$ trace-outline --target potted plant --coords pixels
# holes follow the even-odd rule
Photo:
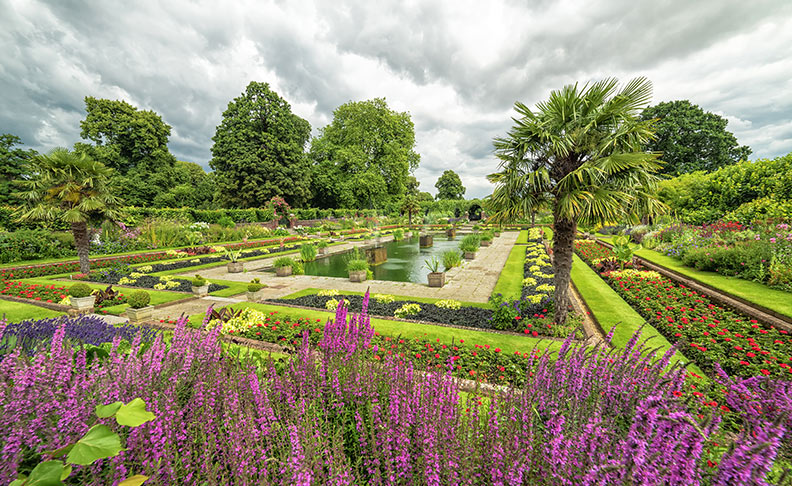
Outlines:
[[[326,254],[326,250],[329,245],[327,241],[325,240],[319,240],[316,245],[317,246],[319,255],[324,255]]]
[[[480,235],[480,245],[483,247],[489,247],[494,237],[493,233],[489,230],[485,230],[487,231],[483,231]]]
[[[452,226],[452,227],[446,229],[446,236],[449,238],[455,238],[456,234],[456,228]]]
[[[456,267],[461,266],[462,262],[462,256],[459,251],[455,250],[447,250],[442,254],[443,261],[444,271],[448,271]]]
[[[317,248],[313,244],[308,243],[301,245],[300,252],[302,262],[306,262],[315,261],[317,253]]]
[[[263,291],[262,289],[266,287],[266,285],[261,283],[259,278],[255,278],[248,284],[247,288],[247,292],[246,296],[248,301],[252,302],[256,302],[263,299]]]
[[[241,254],[241,250],[234,251],[224,248],[225,256],[230,260],[227,265],[227,269],[229,273],[240,273],[244,270],[244,266],[243,262],[238,261]]]
[[[479,249],[480,241],[478,235],[474,234],[469,234],[463,238],[460,244],[459,248],[464,254],[464,259],[471,260],[475,258],[476,251]]]
[[[426,268],[428,268],[430,272],[427,277],[429,287],[443,287],[445,282],[445,273],[438,270],[440,262],[437,258],[433,256],[430,260],[425,260],[425,264]]]
[[[393,231],[393,235],[394,241],[400,241],[404,239],[404,232],[402,229],[398,228]]]
[[[71,306],[79,313],[88,312],[92,311],[95,303],[95,296],[92,295],[93,289],[85,283],[76,283],[70,287],[69,292]]]
[[[292,275],[293,265],[293,258],[286,256],[281,256],[283,257],[276,258],[273,263],[273,267],[275,268],[277,276],[280,277],[284,277]]]
[[[195,278],[190,280],[191,284],[191,290],[194,295],[198,297],[204,297],[208,295],[210,282],[201,276],[196,273]]]
[[[369,268],[368,262],[364,259],[355,258],[357,259],[352,259],[347,262],[347,268],[349,276],[349,280],[353,282],[362,282],[366,281],[367,277],[367,273]]]
[[[129,319],[129,322],[133,324],[152,320],[152,316],[154,307],[149,305],[150,301],[150,297],[149,293],[143,290],[134,290],[127,298],[127,302],[129,306],[126,310],[126,314]]]

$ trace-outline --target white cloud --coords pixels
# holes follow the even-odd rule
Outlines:
[[[208,164],[213,134],[229,101],[240,94],[250,80],[269,82],[317,130],[331,121],[333,109],[345,101],[385,97],[392,109],[411,112],[422,163],[416,174],[423,190],[434,192],[434,183],[445,168],[458,171],[471,197],[491,192],[484,176],[496,168],[490,140],[508,130],[514,100],[533,105],[564,84],[615,75],[625,79],[646,74],[655,84],[655,102],[685,98],[730,120],[729,128],[761,158],[792,152],[792,63],[788,46],[792,44],[792,4],[785,0],[727,0],[647,2],[611,0],[544,2],[407,1],[291,2],[246,0],[233,2],[145,1],[128,4],[0,0],[0,133],[13,132],[38,151],[78,142],[84,95],[124,99],[137,106],[158,112],[173,127],[170,148],[178,158]]]

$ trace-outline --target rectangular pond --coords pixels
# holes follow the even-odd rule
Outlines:
[[[457,250],[461,238],[459,234],[453,239],[449,239],[444,235],[435,235],[433,247],[426,248],[419,248],[419,238],[416,236],[412,238],[406,238],[399,242],[393,241],[376,246],[385,246],[387,253],[387,261],[371,268],[374,280],[380,280],[421,283],[427,283],[427,276],[429,271],[425,266],[425,261],[435,256],[440,262],[440,267],[442,271],[442,253],[448,250]],[[348,278],[346,267],[347,253],[342,253],[320,258],[312,262],[305,263],[305,274],[309,275]]]

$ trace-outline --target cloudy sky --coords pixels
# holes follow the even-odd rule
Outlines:
[[[492,189],[483,177],[496,168],[490,140],[508,130],[515,100],[532,105],[565,84],[615,76],[623,80],[643,74],[654,82],[654,102],[683,98],[726,117],[740,143],[751,146],[755,157],[773,157],[792,152],[792,0],[701,0],[421,1],[246,1],[230,2],[171,0],[161,2],[0,0],[0,132],[17,134],[26,145],[42,151],[79,142],[79,122],[84,116],[84,96],[126,100],[137,107],[157,111],[173,129],[169,148],[178,158],[209,166],[211,139],[227,104],[252,80],[269,82],[316,131],[330,122],[334,108],[346,101],[385,97],[392,109],[411,112],[422,162],[416,174],[424,191],[435,192],[434,183],[443,169],[456,169],[471,196],[485,196]]]

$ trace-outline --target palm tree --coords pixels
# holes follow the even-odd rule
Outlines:
[[[657,214],[665,208],[655,197],[657,177],[654,173],[661,167],[657,154],[644,152],[641,147],[653,136],[652,120],[640,121],[638,116],[651,97],[652,85],[646,78],[636,78],[620,89],[616,79],[610,78],[591,84],[569,85],[560,90],[551,92],[549,100],[537,104],[535,112],[518,101],[514,106],[519,115],[507,135],[494,141],[496,153],[501,160],[501,172],[489,178],[497,184],[491,202],[502,216],[518,216],[546,201],[552,211],[554,223],[553,250],[554,254],[556,323],[565,323],[569,305],[569,288],[574,242],[578,224],[601,224],[647,214]]]
[[[486,197],[487,209],[493,222],[501,224],[529,217],[533,227],[537,211],[548,209],[550,203],[546,192],[533,192],[528,180],[538,170],[538,164],[523,158],[518,159],[506,153],[495,154],[502,160],[502,171],[487,175],[488,181],[497,185],[492,194]]]
[[[56,148],[46,155],[41,155],[32,159],[30,165],[31,177],[18,183],[24,188],[17,195],[23,202],[16,215],[19,220],[64,221],[70,224],[79,258],[81,272],[85,273],[89,272],[89,245],[88,224],[99,224],[107,220],[119,220],[121,215],[121,201],[112,192],[109,185],[109,180],[113,171],[101,163],[93,160],[88,155],[70,152],[64,148]]]
[[[420,210],[421,206],[420,203],[415,195],[407,195],[404,199],[401,207],[401,211],[408,213],[408,223],[411,227],[412,223],[412,215]]]

